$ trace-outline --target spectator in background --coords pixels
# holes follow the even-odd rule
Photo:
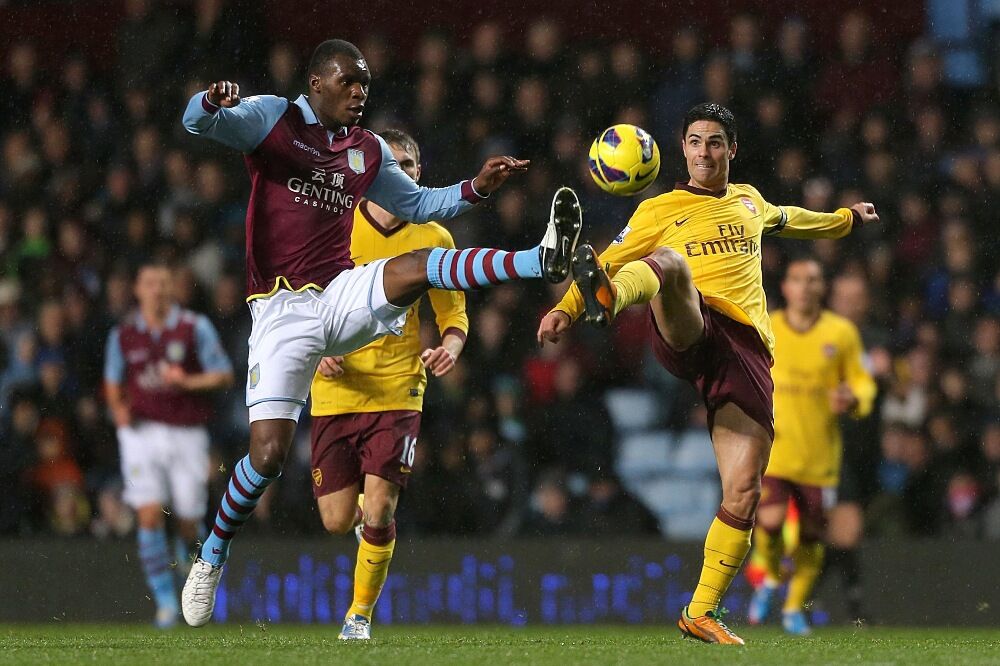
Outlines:
[[[582,533],[579,520],[582,516],[580,511],[571,506],[571,500],[566,488],[566,479],[561,470],[551,468],[541,474],[531,496],[531,500],[527,514],[520,529],[520,535],[533,537],[568,536]]]

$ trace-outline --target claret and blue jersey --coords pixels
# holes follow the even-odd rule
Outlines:
[[[183,116],[183,124],[190,133],[206,136],[244,153],[252,187],[246,221],[247,294],[250,299],[269,295],[281,288],[296,290],[324,287],[341,271],[354,267],[349,254],[354,211],[363,196],[403,219],[416,222],[454,218],[482,199],[469,180],[444,188],[422,188],[402,171],[383,138],[358,126],[331,131],[320,123],[305,95],[293,100],[267,95],[246,97],[234,108],[217,108],[202,91],[191,98]]]

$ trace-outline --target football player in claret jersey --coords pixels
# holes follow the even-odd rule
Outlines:
[[[148,264],[138,269],[134,287],[138,307],[110,332],[107,344],[104,377],[108,406],[117,429],[124,486],[124,499],[136,512],[138,525],[139,559],[156,606],[156,625],[165,629],[177,623],[179,608],[172,561],[184,572],[200,536],[208,500],[209,438],[206,426],[212,412],[212,391],[227,388],[234,382],[232,368],[213,326],[206,317],[178,307],[171,299],[171,271],[166,265]],[[174,554],[169,549],[165,521],[166,513],[173,515],[176,535]]]
[[[579,204],[573,191],[562,187],[553,199],[548,227],[538,246],[517,252],[480,248],[469,249],[425,248],[355,267],[349,250],[355,209],[363,197],[401,218],[416,223],[454,218],[499,188],[512,173],[526,170],[529,162],[507,156],[489,158],[475,178],[444,188],[422,188],[403,172],[384,139],[359,127],[372,81],[365,58],[354,45],[342,40],[327,40],[316,48],[308,68],[308,93],[293,100],[267,95],[240,98],[238,84],[221,80],[191,98],[182,118],[186,130],[242,152],[252,184],[246,219],[247,292],[252,316],[246,395],[250,422],[249,454],[237,462],[214,523],[181,593],[184,618],[192,627],[207,624],[214,610],[215,594],[232,539],[251,514],[268,485],[280,475],[315,372],[322,357],[348,354],[387,334],[401,336],[409,308],[429,289],[468,290],[518,279],[546,279],[557,283],[565,279],[582,223]]]
[[[345,619],[340,639],[368,639],[374,607],[386,577],[395,546],[396,528],[394,515],[401,488],[406,488],[418,440],[424,391],[427,383],[426,369],[439,377],[451,371],[464,347],[468,326],[463,292],[433,289],[428,294],[441,338],[440,346],[420,352],[419,302],[413,304],[401,337],[385,337],[345,356],[324,358],[312,385],[312,485],[324,526],[332,533],[345,533],[360,525],[353,603]],[[438,224],[413,225],[369,201],[363,200],[356,209],[350,253],[356,263],[363,264],[423,247],[455,248],[450,233]],[[418,182],[420,175],[419,147],[409,135],[395,129],[381,133],[404,172]],[[358,505],[359,492],[363,492],[363,514]]]
[[[543,318],[538,331],[538,342],[556,341],[582,313],[593,324],[606,325],[625,307],[647,302],[654,354],[665,369],[696,386],[709,412],[709,426],[722,483],[723,501],[707,535],[702,573],[689,605],[683,609],[678,625],[683,635],[714,643],[737,644],[744,643],[720,619],[720,602],[750,548],[752,527],[773,436],[772,380],[770,373],[774,341],[763,292],[760,247],[762,235],[779,235],[792,238],[840,238],[856,227],[878,219],[871,204],[861,203],[829,213],[818,213],[795,207],[771,205],[753,186],[729,183],[729,167],[737,152],[735,120],[730,110],[716,104],[701,104],[688,111],[683,123],[682,148],[690,178],[669,192],[642,202],[624,229],[598,259],[590,245],[581,245],[574,258],[575,282],[559,304]]]
[[[749,615],[752,624],[765,621],[780,583],[780,563],[785,552],[782,531],[790,497],[796,504],[799,518],[799,541],[792,554],[794,567],[782,613],[784,630],[797,636],[810,633],[803,608],[821,569],[827,512],[834,504],[841,466],[842,443],[838,419],[843,413],[859,418],[870,413],[877,386],[862,362],[863,349],[858,330],[850,321],[822,308],[825,287],[821,265],[815,259],[803,258],[790,262],[781,286],[787,307],[771,315],[775,339],[775,350],[773,367],[775,436],[758,507],[753,539],[765,565],[766,577],[752,599]]]

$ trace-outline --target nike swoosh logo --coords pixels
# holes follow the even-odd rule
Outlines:
[[[690,219],[690,216],[686,218],[682,219],[675,222],[675,225],[679,227],[680,226],[682,225]]]
[[[217,555],[222,553],[222,550],[214,547],[212,549],[212,553]]]
[[[741,568],[740,567],[739,565],[730,565],[726,563],[720,559],[719,561],[720,565],[724,566],[728,568],[737,569]]]
[[[370,565],[376,566],[384,563],[390,561],[388,560],[392,558],[386,558],[386,559],[376,562],[370,559],[366,559],[366,562]]]
[[[400,471],[400,473],[405,474],[410,474],[412,470],[411,469],[404,466],[401,466]]]
[[[637,182],[645,179],[657,169],[653,168],[648,171],[644,174],[640,173],[637,173],[636,178]]]

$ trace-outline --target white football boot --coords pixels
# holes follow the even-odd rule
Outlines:
[[[185,621],[192,627],[199,627],[208,623],[212,616],[215,604],[216,593],[223,569],[222,565],[214,566],[199,557],[193,563],[181,594],[181,606]]]
[[[360,615],[349,615],[345,618],[343,627],[339,637],[340,640],[370,640],[371,636],[371,625],[370,621]]]
[[[561,187],[555,193],[551,206],[549,222],[539,248],[543,276],[548,282],[559,283],[569,277],[570,263],[576,248],[582,227],[582,212],[578,198],[574,191],[567,187]]]

